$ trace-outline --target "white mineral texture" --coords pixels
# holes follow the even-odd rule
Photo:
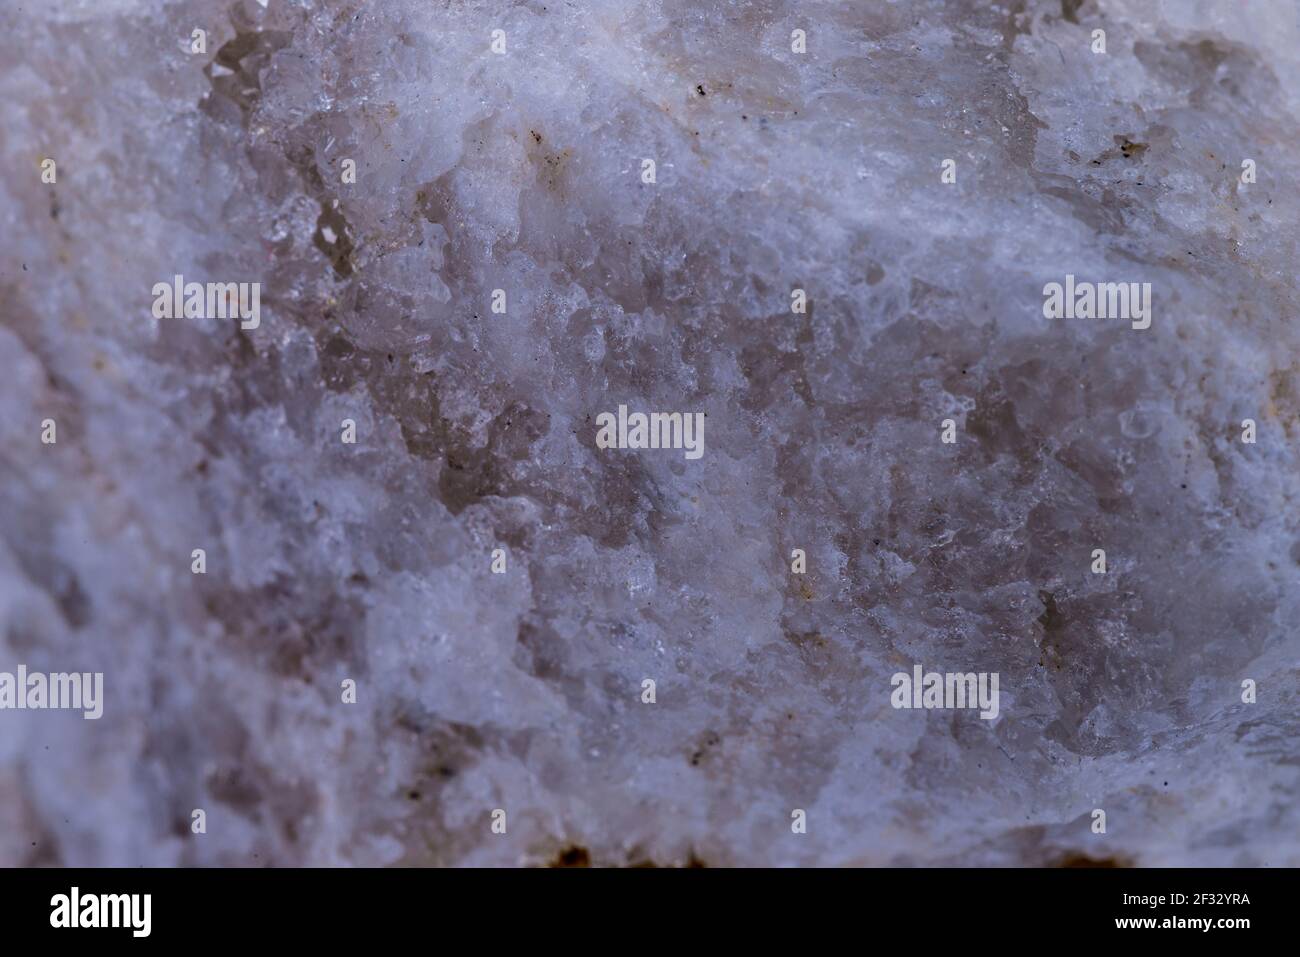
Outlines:
[[[0,865],[1053,865],[1300,865],[1300,296],[1300,27],[1290,0],[1075,0],[818,2],[814,0],[383,0],[5,0],[0,5],[0,671],[103,672],[105,712],[0,709]],[[1000,675],[1000,713],[893,708],[891,675],[924,669]],[[596,419],[618,409],[705,414],[704,451],[598,448]],[[1152,322],[1044,316],[1044,285],[1078,281],[1152,284]],[[260,319],[155,317],[155,283],[260,283]]]

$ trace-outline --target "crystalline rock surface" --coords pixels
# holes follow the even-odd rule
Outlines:
[[[0,283],[0,667],[104,672],[105,713],[0,711],[0,864],[153,865],[281,864],[532,865],[578,855],[596,865],[1300,865],[1297,661],[1300,656],[1300,326],[1297,315],[1300,35],[1294,3],[1155,0],[952,2],[297,0],[6,0],[0,7]],[[618,408],[706,413],[705,455],[596,448],[596,415]],[[1152,328],[1107,319],[1045,319],[1043,285],[1066,276],[1153,284]],[[1000,714],[894,709],[889,676],[913,668],[1000,674]],[[174,277],[261,284],[261,323],[152,316],[152,286]],[[507,834],[490,832],[494,808],[508,811]],[[38,440],[45,418],[58,422],[57,444]],[[1106,549],[1108,572],[1090,572],[1092,549]]]

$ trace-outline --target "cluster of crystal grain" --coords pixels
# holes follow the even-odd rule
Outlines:
[[[871,2],[280,0],[59,0],[0,9],[0,225],[0,667],[104,672],[105,715],[0,711],[0,864],[532,864],[573,857],[605,864],[1038,864],[1080,859],[1154,865],[1300,865],[1297,658],[1300,497],[1297,257],[1300,35],[1292,5],[1178,0]],[[999,716],[891,708],[889,679],[915,667],[1000,674]],[[1153,325],[1043,317],[1043,287],[1066,277],[1153,284]],[[261,324],[152,317],[150,288],[175,277],[261,284]],[[619,407],[706,415],[705,454],[597,448],[595,420]],[[43,419],[58,420],[57,445],[39,442]]]

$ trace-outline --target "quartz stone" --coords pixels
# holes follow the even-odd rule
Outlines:
[[[289,0],[11,0],[0,7],[0,282],[0,671],[103,673],[103,717],[66,710],[0,710],[0,864],[825,865],[1299,865],[1300,390],[1297,262],[1300,25],[1286,0],[1008,0],[1004,2]],[[999,712],[893,707],[891,677],[925,671],[998,675]],[[1150,328],[1121,317],[1045,316],[1045,286],[1078,282],[1151,284]],[[156,315],[154,289],[177,278],[259,286],[259,319]],[[701,415],[704,451],[597,444],[598,418],[628,412]]]

